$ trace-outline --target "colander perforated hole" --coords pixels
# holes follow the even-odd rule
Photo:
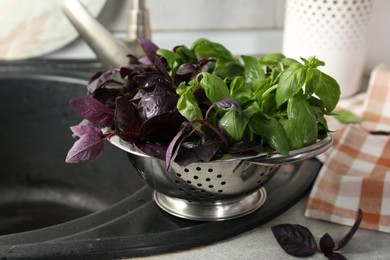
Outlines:
[[[213,172],[213,170],[214,169],[210,168],[209,167],[208,172],[212,173],[210,172]]]
[[[201,171],[201,167],[196,167],[196,171]]]
[[[218,193],[222,193],[224,191],[222,190],[218,190]]]
[[[204,179],[208,182],[210,182],[212,180],[209,178]]]
[[[187,182],[187,184],[191,184],[191,181],[189,180],[185,182]]]
[[[184,172],[188,173],[190,171],[188,170],[190,169],[186,168],[185,167]]]
[[[180,178],[182,176],[180,175],[182,174],[178,173],[175,175]]]
[[[199,176],[196,175],[192,177],[195,179],[199,179]]]
[[[226,185],[226,182],[224,181],[220,183],[222,184],[220,185]]]
[[[202,187],[202,184],[200,183],[197,184],[198,187]]]
[[[180,184],[180,181],[176,180],[174,181],[176,184]]]
[[[212,185],[207,186],[210,188],[211,188],[215,187]]]
[[[219,174],[215,177],[220,178],[223,176],[220,174]]]

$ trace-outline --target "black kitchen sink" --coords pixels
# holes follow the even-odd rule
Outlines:
[[[210,244],[244,232],[262,224],[279,215],[301,198],[311,186],[321,165],[316,159],[308,160],[300,164],[283,166],[266,185],[267,201],[259,210],[246,217],[222,222],[200,222],[181,219],[170,215],[157,207],[153,200],[153,192],[131,166],[125,154],[120,150],[106,142],[103,156],[94,162],[75,164],[65,164],[65,157],[74,140],[69,127],[79,123],[81,118],[72,111],[69,105],[69,99],[86,94],[86,82],[96,68],[79,68],[75,65],[54,69],[49,66],[51,62],[40,62],[37,70],[35,66],[17,70],[18,66],[0,68],[0,126],[1,134],[0,157],[0,259],[109,259],[149,255],[189,249],[198,246]]]
[[[9,234],[41,228],[69,221],[105,209],[131,194],[139,188],[141,179],[132,177],[128,172],[130,166],[124,154],[110,145],[106,144],[108,150],[103,155],[101,159],[94,162],[81,164],[68,164],[64,161],[67,151],[74,141],[68,126],[79,124],[80,118],[72,112],[68,104],[71,98],[85,94],[85,80],[73,79],[56,76],[32,75],[0,77],[0,117],[2,137],[0,151],[1,170],[0,175],[0,235]]]

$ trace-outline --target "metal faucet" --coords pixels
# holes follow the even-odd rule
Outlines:
[[[63,7],[63,11],[80,35],[86,42],[94,52],[98,58],[106,67],[113,68],[121,67],[129,63],[128,54],[133,54],[139,56],[143,54],[143,52],[137,41],[139,37],[150,39],[151,35],[148,12],[145,6],[145,0],[133,0],[133,4],[129,11],[129,15],[127,37],[122,40],[117,38],[107,29],[96,20],[83,5],[79,0],[65,0]]]

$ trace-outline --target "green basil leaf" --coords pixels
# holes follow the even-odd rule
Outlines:
[[[248,123],[253,115],[259,111],[253,106],[249,106],[249,107],[242,111],[242,118],[240,115],[238,111],[234,109],[227,112],[224,115],[220,120],[220,123],[228,134],[236,141],[240,141],[245,140],[244,135],[246,131],[247,133],[246,132],[248,140],[252,140],[252,136],[248,135],[247,127]]]
[[[215,64],[214,71],[213,69],[213,74],[223,79],[227,79],[225,78],[231,79],[242,74],[244,70],[243,66],[236,60],[227,59],[219,58]]]
[[[179,86],[176,91],[179,96],[180,96],[177,103],[177,108],[180,114],[186,118],[187,120],[191,122],[191,121],[199,119],[203,119],[203,115],[201,110],[198,105],[198,103],[193,93],[199,87],[195,85],[189,86],[188,87],[185,83],[180,85]]]
[[[244,69],[246,83],[249,87],[253,89],[258,85],[264,80],[265,80],[265,75],[263,70],[258,59],[254,57],[242,55],[243,56],[241,56],[244,62]]]
[[[184,62],[182,63],[189,63],[196,64],[197,62],[197,58],[194,52],[185,46],[179,46],[175,48],[175,53],[180,56],[183,60]]]
[[[305,94],[308,98],[309,97],[315,92],[318,87],[320,83],[321,74],[322,74],[319,70],[315,68],[309,67],[306,72]]]
[[[318,86],[315,91],[315,93],[323,103],[325,108],[326,108],[329,113],[335,108],[340,98],[340,94],[341,94],[339,85],[335,79],[324,73],[321,73],[321,77],[319,79]]]
[[[202,78],[199,83],[201,87],[205,90],[205,93],[207,97],[211,102],[211,104],[229,97],[229,90],[227,86],[223,80],[217,76],[206,72],[202,72],[201,74]]]
[[[302,94],[298,94],[288,100],[287,109],[287,113],[288,121],[283,123],[282,123],[289,139],[290,149],[297,149],[315,143],[318,135],[318,131],[316,117],[309,103]]]
[[[221,44],[213,42],[203,38],[197,40],[193,43],[192,48],[196,55],[197,55],[202,58],[211,58],[209,57],[217,58],[221,58],[233,60],[234,59],[232,53]]]
[[[277,65],[286,57],[283,54],[279,53],[269,53],[271,54],[267,54],[260,59],[261,63],[267,65]]]
[[[362,118],[352,112],[348,110],[341,109],[336,111],[335,110],[334,116],[338,121],[344,124],[358,124],[362,122],[363,120]]]
[[[261,111],[262,111],[267,114],[275,114],[277,111],[276,106],[275,95],[274,93],[270,93],[264,97],[263,98],[261,101]]]
[[[296,60],[291,58],[285,57],[287,58],[284,58],[281,60],[282,64],[286,67],[290,67],[291,65],[295,63],[300,63]]]
[[[242,106],[243,106],[249,101],[252,99],[253,91],[249,88],[245,86],[245,82],[243,77],[238,76],[234,78],[230,84],[229,88],[230,90],[230,97],[234,99]]]
[[[236,109],[230,110],[226,112],[222,118],[220,119],[220,123],[229,135],[236,141],[242,140],[241,139],[247,124],[247,120],[244,120],[244,118],[240,116]]]
[[[252,131],[256,134],[262,137],[267,144],[272,148],[284,155],[288,155],[289,149],[288,140],[286,136],[286,133],[283,127],[277,119],[271,116],[266,116],[260,112],[252,116],[249,122],[249,126]]]
[[[293,63],[288,69],[282,72],[279,80],[278,87],[276,90],[276,98],[277,108],[285,102],[299,92],[302,88],[305,82],[306,76],[306,67],[299,63]]]
[[[180,55],[179,55],[176,53],[169,50],[163,49],[159,49],[158,51],[157,49],[157,54],[165,58],[169,66],[174,73],[180,65],[183,64],[183,60]]]

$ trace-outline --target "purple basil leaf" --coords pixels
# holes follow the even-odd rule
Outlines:
[[[346,260],[348,259],[341,254],[336,252],[331,251],[327,251],[329,252],[323,254],[330,260]]]
[[[79,114],[82,117],[88,120],[92,123],[98,126],[111,126],[113,123],[114,110],[108,107],[99,101],[90,96],[86,96],[78,98],[71,99],[70,104],[75,113]]]
[[[123,140],[128,141],[137,141],[139,138],[139,132],[141,123],[136,109],[134,106],[126,97],[121,96],[116,98],[116,105],[114,121],[115,121],[115,129],[117,133]]]
[[[220,141],[217,139],[212,139],[214,140],[209,140],[202,144],[192,149],[192,152],[201,160],[199,161],[207,162],[212,160],[212,159],[218,151],[224,148],[224,144]]]
[[[192,76],[196,71],[197,68],[195,64],[186,63],[181,65],[179,65],[181,66],[177,69],[176,74],[181,75],[188,75]]]
[[[154,72],[144,72],[146,73],[139,74],[133,77],[133,80],[143,89],[147,90],[152,90],[156,87],[155,86],[160,84],[163,80],[160,75]]]
[[[120,93],[121,92],[117,89],[105,88],[99,88],[93,93],[92,97],[97,100],[104,104],[109,104],[113,103],[116,98]]]
[[[145,71],[144,67],[138,64],[129,64],[125,66],[120,68],[119,71],[119,75],[120,73],[121,78],[126,79],[124,78],[129,78],[131,79],[132,77],[141,73],[144,73]]]
[[[215,105],[219,108],[225,111],[230,111],[228,110],[236,109],[237,111],[240,115],[242,118],[242,110],[240,105],[234,99],[230,98],[228,98],[215,102]]]
[[[101,131],[97,129],[92,126],[86,125],[79,125],[71,127],[72,132],[76,135],[80,137],[80,139],[76,141],[69,151],[66,157],[65,161],[68,163],[76,163],[84,161],[90,161],[98,158],[102,153],[104,148],[104,144],[105,136],[101,132]]]
[[[279,245],[283,248],[286,253],[294,256],[303,257],[311,256],[315,253],[319,251],[315,240],[310,230],[305,227],[300,225],[286,224],[279,224],[281,225],[272,226],[271,228],[274,235]]]
[[[112,69],[114,70],[109,70],[105,72],[99,72],[92,76],[87,86],[89,93],[94,93],[95,90],[105,86],[109,84],[110,83],[114,83],[118,85],[122,85],[124,84],[124,80],[122,78],[120,74],[120,69]]]
[[[252,156],[257,155],[264,152],[264,148],[263,145],[257,142],[253,141],[243,141],[231,145],[228,150],[229,153],[232,154],[244,156]]]
[[[170,140],[174,137],[183,121],[184,121],[184,117],[180,114],[176,112],[175,113],[171,113],[163,113],[156,116],[150,118],[144,121],[140,128],[141,138],[144,140],[161,142],[165,142],[166,140]]]
[[[85,123],[83,122],[78,125],[72,126],[70,128],[74,135],[80,137],[87,134],[91,135],[95,135],[102,136],[102,134],[101,130],[93,126],[87,124],[83,124]]]
[[[170,69],[167,63],[163,61],[162,57],[156,55],[154,60],[154,64],[157,70],[164,80],[169,83],[170,87],[171,86],[173,81],[169,74],[169,71]]]
[[[176,163],[182,167],[184,167],[192,163],[201,161],[200,160],[200,159],[194,152],[193,154],[193,150],[189,149],[185,149],[185,148],[180,146],[177,150],[177,154],[174,159],[175,163]]]
[[[185,64],[183,64],[178,68],[174,77],[174,81],[176,85],[180,85],[181,82],[187,82],[191,80],[196,73],[197,69],[196,65],[195,64],[191,64],[187,63]]]
[[[165,160],[166,155],[167,147],[161,144],[153,143],[135,143],[134,145],[137,149],[146,154],[153,157],[158,158],[162,160]]]
[[[333,251],[335,247],[335,243],[334,241],[328,233],[326,233],[320,240],[319,242],[320,250],[324,253],[331,251]]]
[[[166,152],[165,160],[166,164],[166,169],[169,169],[172,162],[175,157],[175,154],[179,145],[180,142],[183,138],[187,132],[189,130],[186,128],[182,128],[173,138],[169,144],[167,149]]]
[[[139,102],[137,107],[139,115],[142,121],[143,121],[161,114],[175,112],[177,110],[176,106],[178,98],[176,95],[168,94],[165,92],[150,92],[143,95]]]
[[[197,68],[198,72],[207,70],[207,68],[210,62],[214,62],[217,60],[213,58],[207,58],[209,59],[204,59],[200,60],[197,64]]]
[[[358,229],[360,225],[361,221],[363,217],[363,213],[361,209],[358,210],[358,211],[356,220],[350,231],[339,241],[336,249],[334,250],[339,250],[343,248],[351,239]]]
[[[143,38],[138,38],[138,42],[143,50],[146,56],[149,60],[149,61],[153,62],[156,55],[156,53],[159,48],[157,45],[156,45],[151,41],[147,39]]]

